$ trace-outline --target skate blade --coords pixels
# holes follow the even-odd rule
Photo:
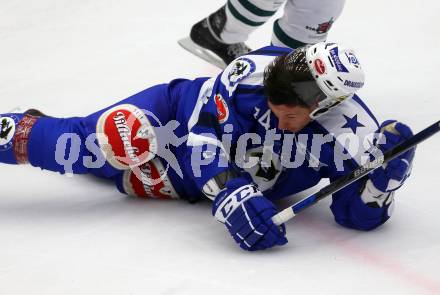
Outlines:
[[[204,48],[198,45],[191,40],[189,36],[180,40],[178,40],[178,44],[186,50],[202,59],[215,66],[221,69],[225,69],[227,65],[215,54],[211,51]]]
[[[26,107],[28,106],[21,105],[17,106],[10,110],[8,113],[23,113],[28,109],[30,109]]]

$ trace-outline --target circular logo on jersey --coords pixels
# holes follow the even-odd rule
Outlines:
[[[324,74],[326,70],[324,62],[320,59],[316,59],[314,62],[314,67],[318,74],[320,74],[320,75]]]
[[[104,153],[108,162],[115,168],[123,170],[128,169],[133,166],[138,166],[152,159],[157,153],[157,138],[154,129],[145,113],[134,105],[126,104],[116,106],[102,114],[97,123],[97,135],[99,146]]]
[[[216,94],[214,98],[217,109],[217,116],[218,122],[221,124],[228,120],[229,115],[229,111],[228,106],[221,94]]]
[[[5,151],[11,148],[12,148],[13,142],[12,140],[14,136],[16,128],[16,126],[18,123],[18,118],[12,115],[11,116],[5,117],[0,117],[0,151]]]
[[[240,58],[235,61],[233,66],[228,74],[229,86],[232,86],[236,84],[248,76],[253,72],[255,71],[255,63],[251,60],[247,58]]]

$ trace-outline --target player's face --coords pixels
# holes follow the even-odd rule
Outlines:
[[[278,129],[285,130],[293,132],[297,132],[304,128],[311,120],[309,115],[313,110],[312,108],[300,106],[276,105],[274,105],[269,102],[268,103],[271,110],[278,119]]]

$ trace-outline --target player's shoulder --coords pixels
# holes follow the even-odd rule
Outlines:
[[[267,46],[251,52],[238,58],[229,64],[221,74],[221,82],[230,90],[239,85],[256,86],[263,86],[264,72],[267,66],[278,56],[286,54],[292,51],[292,49],[272,46]]]
[[[360,134],[374,132],[379,128],[379,124],[376,118],[372,112],[360,97],[354,94],[353,97],[345,101],[316,119],[319,124],[330,133],[335,134],[346,133],[346,131],[351,131],[356,134],[360,131]]]
[[[321,116],[315,119],[315,123],[319,125],[325,132],[333,136],[335,142],[340,144],[351,156],[357,163],[361,163],[361,157],[364,156],[369,147],[375,132],[378,130],[379,124],[374,115],[363,101],[356,94],[352,98],[345,101]]]

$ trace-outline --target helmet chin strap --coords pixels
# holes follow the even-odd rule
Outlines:
[[[317,108],[312,111],[309,115],[312,120],[314,120],[326,113],[346,100],[352,98],[354,94],[346,96],[338,97],[328,97],[320,102],[318,102]]]

